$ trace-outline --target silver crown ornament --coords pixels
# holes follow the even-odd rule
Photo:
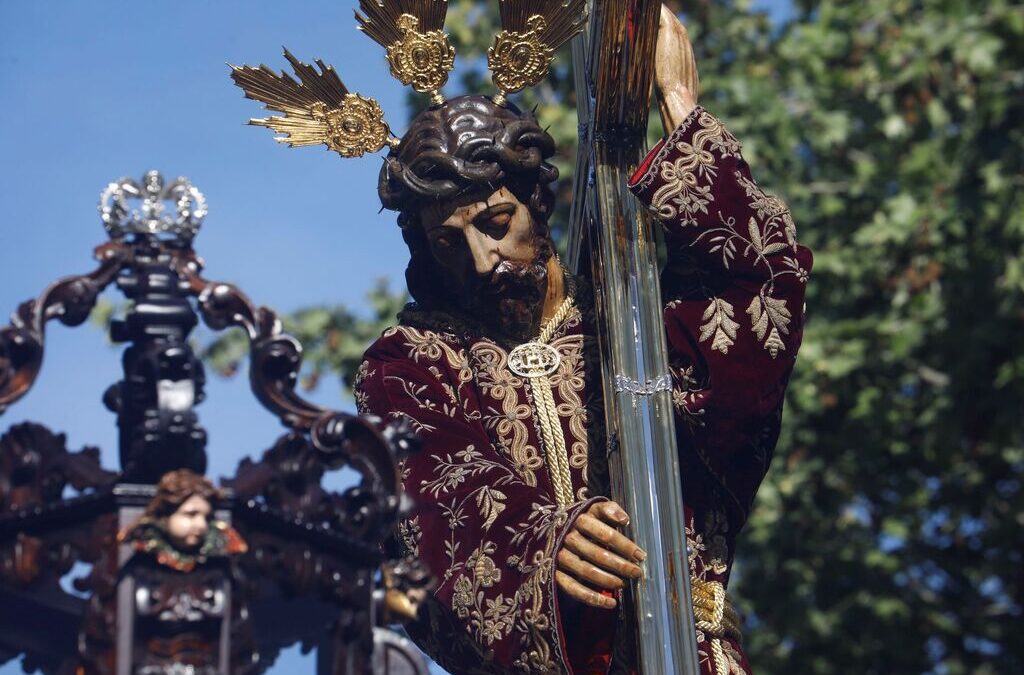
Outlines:
[[[203,194],[184,177],[179,177],[167,184],[158,171],[152,170],[146,173],[140,181],[125,177],[108,185],[100,195],[99,210],[109,238],[120,241],[130,234],[164,235],[187,244],[194,239],[207,213],[207,203]]]

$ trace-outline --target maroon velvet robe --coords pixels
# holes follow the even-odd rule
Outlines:
[[[386,417],[407,416],[419,432],[424,449],[402,465],[403,484],[416,501],[415,516],[401,523],[399,535],[408,552],[421,556],[440,583],[409,634],[451,673],[605,673],[609,667],[615,612],[584,607],[559,594],[553,580],[554,558],[573,520],[604,493],[606,481],[599,359],[587,289],[579,288],[578,306],[549,342],[563,357],[556,373],[532,382],[514,375],[507,366],[510,345],[498,344],[472,325],[443,314],[408,312],[368,350],[356,387],[360,411]],[[795,228],[783,201],[758,189],[741,155],[739,142],[712,116],[700,108],[650,153],[632,180],[632,190],[663,221],[670,259],[661,279],[684,489],[702,672],[711,675],[748,673],[735,614],[725,594],[737,534],[747,518],[756,491],[767,470],[778,434],[784,392],[802,336],[804,291],[812,255],[795,241]],[[551,386],[565,440],[576,502],[567,508],[557,507],[529,387]],[[659,574],[658,561],[648,560],[646,574]],[[630,668],[616,662],[614,672]]]

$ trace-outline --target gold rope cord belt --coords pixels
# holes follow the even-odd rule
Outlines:
[[[722,583],[715,581],[706,581],[691,577],[691,587],[696,627],[712,638],[729,638],[738,642],[742,639],[739,616],[732,604],[731,599]]]

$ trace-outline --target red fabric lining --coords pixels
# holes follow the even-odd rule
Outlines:
[[[660,151],[666,140],[663,138],[654,146],[634,172],[628,181],[628,186],[632,188],[643,179],[654,159]]]

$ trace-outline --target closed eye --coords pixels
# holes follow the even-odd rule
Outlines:
[[[501,204],[489,208],[477,215],[474,219],[474,226],[492,238],[498,240],[502,239],[508,231],[511,221],[516,209],[515,204]]]
[[[451,248],[460,242],[462,237],[461,232],[454,228],[444,228],[431,239],[433,243],[436,247],[445,248]]]

